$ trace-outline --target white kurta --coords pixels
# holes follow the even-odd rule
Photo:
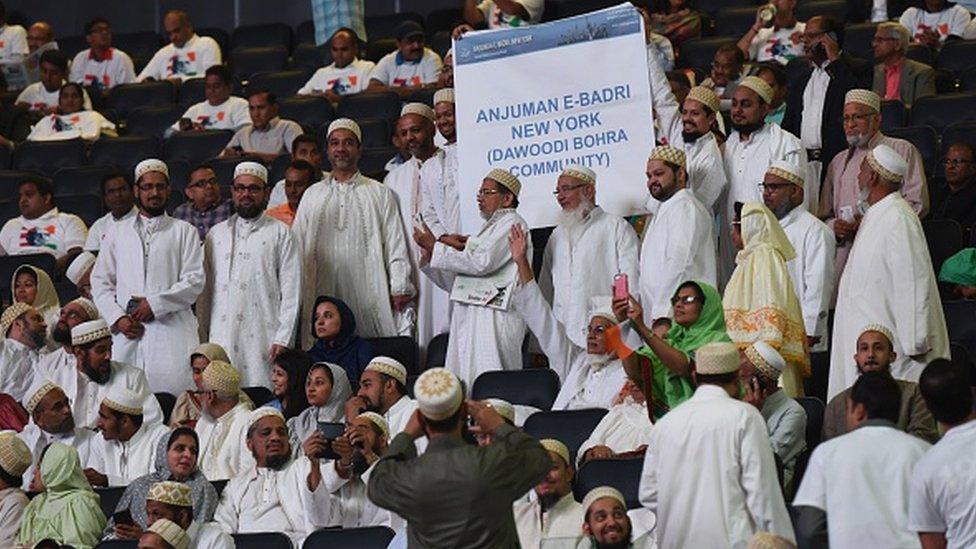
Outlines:
[[[4,393],[9,395],[19,402],[24,402],[25,394],[32,384],[36,367],[41,357],[38,350],[30,348],[15,339],[5,338],[0,345],[0,393]]]
[[[219,418],[215,420],[206,413],[202,414],[195,427],[199,437],[199,468],[210,481],[235,478],[242,468],[242,463],[247,463],[250,458],[250,451],[246,449],[245,437],[248,426],[250,408],[244,403],[240,403]]]
[[[803,478],[793,502],[793,506],[810,506],[824,511],[827,516],[828,539],[830,547],[857,547],[898,548],[919,547],[920,543],[916,534],[908,530],[909,487],[913,468],[931,445],[917,437],[902,432],[887,422],[869,422],[847,434],[824,442],[814,450]]]
[[[445,367],[457,375],[470,391],[477,376],[482,372],[500,370],[522,369],[522,344],[525,334],[525,322],[510,308],[506,311],[454,301]],[[528,233],[527,223],[512,209],[498,209],[487,221],[477,235],[470,236],[464,250],[459,251],[442,243],[436,243],[429,264],[423,271],[448,292],[457,274],[475,277],[485,277],[493,274],[512,262],[508,239],[512,225],[519,224]],[[527,254],[532,255],[531,242]]]
[[[417,407],[417,402],[405,394],[391,406],[384,415],[384,418],[387,422],[391,439],[403,431]]]
[[[110,379],[104,384],[98,384],[77,369],[77,363],[73,356],[65,354],[64,361],[54,368],[46,370],[44,374],[48,379],[62,388],[71,403],[73,415],[77,427],[82,428],[94,429],[97,423],[99,406],[104,397],[116,386],[121,386],[143,396],[144,423],[162,423],[163,415],[159,403],[150,389],[143,371],[130,365],[112,361]]]
[[[329,514],[335,522],[332,526],[339,526],[343,528],[352,528],[376,526],[385,526],[397,531],[406,530],[406,521],[401,517],[390,511],[377,506],[368,499],[367,492],[367,487],[372,470],[372,466],[359,477],[348,479],[343,479],[336,473],[333,461],[326,461],[321,464],[322,469],[323,481],[329,493],[329,504],[331,508]]]
[[[0,491],[0,546],[7,547],[13,547],[20,526],[24,511],[29,501],[24,491],[17,487],[8,487]]]
[[[397,336],[391,301],[391,295],[414,295],[406,238],[393,191],[384,185],[357,173],[350,181],[339,183],[330,177],[309,187],[302,197],[292,229],[299,242],[302,255],[302,310],[309,319],[316,296],[327,295],[338,297],[346,302],[355,316],[360,337]],[[312,345],[310,330],[302,330],[303,349]]]
[[[577,459],[581,459],[587,450],[596,446],[607,446],[616,454],[637,450],[640,446],[649,444],[653,426],[648,415],[646,404],[634,402],[632,398],[627,397],[625,401],[610,408],[609,412],[604,416],[587,439],[581,445],[577,451]]]
[[[787,266],[800,304],[807,336],[821,337],[820,342],[811,348],[811,352],[826,352],[828,339],[827,326],[828,310],[833,292],[835,248],[836,240],[830,228],[815,216],[801,207],[796,207],[779,221],[788,239],[796,252],[796,257],[788,262]]]
[[[544,512],[540,502],[537,498],[527,502],[516,502],[513,506],[513,512],[520,545],[524,549],[538,549],[541,545],[543,540],[550,538],[565,538],[579,535],[583,524],[584,510],[581,504],[575,501],[572,491],[557,501],[552,507]]]
[[[549,360],[549,367],[557,373],[560,379],[560,390],[552,406],[553,410],[593,408],[611,409],[613,400],[620,391],[627,378],[621,360],[591,363],[585,347],[580,347],[573,343],[546,303],[538,285],[533,280],[516,290],[513,296],[514,310],[523,318]]]
[[[912,475],[909,499],[908,529],[918,532],[945,532],[949,549],[960,549],[976,546],[976,501],[972,496],[976,491],[976,455],[971,451],[976,443],[976,421],[972,420],[948,430],[938,442],[917,462]]]
[[[675,408],[655,424],[645,456],[639,493],[642,504],[657,516],[656,536],[660,549],[692,547],[743,547],[754,534],[762,531],[774,533],[794,542],[795,536],[779,484],[773,454],[763,418],[754,406],[732,399],[723,388],[712,385],[700,385],[690,399]]]
[[[641,249],[641,261],[640,295],[643,305],[645,321],[649,326],[654,319],[671,316],[671,299],[680,284],[688,280],[704,282],[714,286],[717,282],[715,241],[713,235],[713,216],[687,188],[677,191],[667,200],[662,203],[646,229]]]
[[[442,145],[438,152],[425,161],[421,169],[421,210],[424,221],[437,238],[445,234],[457,234],[461,231],[459,198],[457,186],[458,166],[456,142]]]
[[[186,530],[190,541],[188,549],[235,549],[236,545],[232,537],[220,527],[218,523],[212,522],[201,523],[194,520]]]
[[[126,486],[134,480],[155,470],[154,464],[156,451],[161,439],[169,436],[170,431],[168,427],[160,423],[150,424],[144,422],[137,432],[128,441],[112,440],[106,440],[100,433],[92,443],[101,446],[101,451],[104,456],[104,468],[99,470],[107,477],[109,486]]]
[[[858,374],[854,360],[857,334],[868,324],[879,323],[892,330],[897,358],[891,365],[891,373],[896,378],[916,382],[925,365],[936,358],[949,358],[949,343],[944,315],[933,269],[921,223],[909,204],[897,193],[892,193],[870,207],[862,219],[844,271],[840,279],[834,325],[827,401],[854,384]]]
[[[450,324],[449,296],[447,292],[438,287],[427,277],[420,274],[418,267],[420,259],[420,249],[410,236],[413,231],[414,217],[422,212],[421,185],[422,162],[416,158],[411,158],[386,175],[383,183],[396,194],[411,263],[412,283],[417,290],[416,301],[412,306],[416,312],[415,331],[402,331],[408,326],[401,326],[400,335],[414,335],[422,351],[434,336],[448,331]],[[439,156],[444,154],[438,151]]]
[[[113,356],[120,361],[137,366],[144,371],[152,392],[164,391],[177,395],[192,385],[187,376],[179,375],[193,350],[199,344],[197,320],[191,308],[203,288],[204,278],[202,254],[198,232],[194,226],[166,215],[150,218],[140,215],[115,225],[104,240],[91,276],[92,293],[98,309],[111,327],[123,316],[128,303],[135,296],[145,297],[155,316],[153,320],[144,324],[145,332],[141,338],[132,341],[119,332],[113,336]]]
[[[206,286],[198,301],[196,310],[200,320],[202,338],[222,346],[241,375],[241,387],[264,386],[270,388],[270,353],[272,345],[292,346],[298,321],[301,277],[298,247],[288,225],[263,214],[253,220],[245,220],[235,214],[215,226],[208,232],[204,246],[204,267],[206,275]]]
[[[553,314],[565,328],[565,333],[576,346],[585,348],[587,327],[591,310],[591,297],[610,296],[614,274],[623,273],[627,275],[630,288],[639,288],[639,243],[636,233],[627,221],[620,217],[608,213],[596,206],[586,217],[580,229],[573,234],[564,226],[556,226],[546,244],[539,279],[539,286],[551,304]]]
[[[100,470],[104,468],[104,453],[99,442],[101,437],[94,432],[86,428],[76,427],[70,432],[62,434],[54,434],[43,431],[32,419],[17,436],[23,441],[31,453],[32,463],[22,476],[24,490],[28,489],[36,466],[44,449],[53,442],[58,442],[73,447],[78,453],[80,465],[83,469],[91,467]]]
[[[132,218],[138,214],[138,208],[134,205],[123,217],[116,219],[111,212],[108,213],[96,220],[89,229],[87,239],[85,240],[84,249],[88,251],[96,252],[100,250],[102,241],[111,228],[117,224]]]

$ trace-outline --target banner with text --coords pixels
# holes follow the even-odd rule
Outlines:
[[[518,176],[522,183],[519,212],[533,228],[557,223],[560,208],[552,194],[559,174],[567,164],[579,164],[593,169],[597,175],[597,201],[605,210],[622,216],[642,212],[648,195],[645,184],[645,163],[654,141],[644,33],[641,16],[629,3],[615,7],[535,26],[469,33],[454,43],[456,104],[459,156],[459,182],[462,222],[466,232],[475,232],[482,224],[475,197],[485,175],[493,168],[502,168]]]

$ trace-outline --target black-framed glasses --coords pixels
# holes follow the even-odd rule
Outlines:
[[[970,164],[974,161],[969,160],[954,158],[944,158],[942,161],[943,165],[946,166],[958,167],[961,165]]]
[[[218,181],[216,177],[211,178],[202,179],[191,182],[186,188],[193,188],[209,186],[218,186]]]
[[[260,193],[264,188],[263,186],[255,185],[233,185],[232,189],[235,193],[239,193],[241,194],[245,193],[254,194]]]
[[[676,305],[679,303],[692,304],[698,301],[698,295],[688,295],[686,296],[672,296],[671,301],[672,306]]]
[[[860,122],[866,120],[875,114],[872,113],[866,113],[862,114],[844,115],[842,119],[843,123],[847,124],[851,122]]]

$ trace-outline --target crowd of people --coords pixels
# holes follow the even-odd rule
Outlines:
[[[103,540],[138,540],[139,548],[233,548],[233,535],[278,531],[298,547],[317,530],[386,526],[392,547],[967,547],[976,545],[973,382],[969,359],[951,355],[942,299],[976,298],[976,250],[969,248],[933,266],[920,216],[974,222],[974,147],[962,142],[945,147],[945,189],[932,189],[918,148],[881,132],[882,100],[910,102],[934,90],[926,68],[903,58],[909,42],[932,47],[969,31],[967,8],[930,0],[897,16],[892,1],[864,16],[877,22],[873,91],[862,67],[841,48],[842,24],[826,15],[797,21],[792,0],[757,6],[756,23],[741,39],[718,48],[708,77],[672,70],[679,43],[701,32],[703,18],[685,2],[637,7],[645,21],[648,71],[656,136],[641,181],[609,182],[590,166],[570,164],[551,182],[560,217],[533,267],[535,237],[519,211],[522,180],[501,167],[483,175],[476,197],[460,195],[452,60],[424,47],[424,28],[409,20],[395,29],[397,50],[375,64],[361,59],[363,1],[312,2],[318,31],[334,59],[298,91],[337,102],[347,95],[391,90],[405,99],[393,133],[398,151],[381,182],[361,172],[365,130],[349,117],[330,121],[320,140],[297,121],[279,119],[275,95],[263,89],[233,96],[233,75],[212,38],[197,36],[186,12],[168,11],[162,22],[170,41],[137,74],[129,56],[112,48],[109,21],[94,18],[84,29],[90,47],[70,63],[53,43],[51,25],[0,26],[0,61],[39,53],[40,78],[17,101],[42,113],[28,139],[111,139],[116,126],[91,108],[87,94],[142,80],[205,80],[206,100],[190,107],[166,134],[218,128],[236,131],[220,156],[240,157],[228,182],[205,162],[177,182],[167,162],[151,157],[100,182],[106,213],[91,225],[57,208],[51,181],[26,177],[18,186],[19,215],[0,227],[0,246],[6,255],[49,254],[55,267],[17,266],[0,327],[0,547],[93,547]],[[482,374],[527,369],[526,352],[558,376],[551,411],[604,410],[578,441],[534,437],[522,427],[538,409],[514,393],[475,400],[472,391]],[[465,0],[455,33],[536,24],[545,6],[541,0]],[[409,336],[424,357],[441,334],[449,334],[444,362],[421,372],[377,351],[374,338]],[[573,490],[588,463],[641,460],[641,476],[581,493]],[[647,186],[646,213],[626,218],[600,208],[598,198],[625,184]],[[475,198],[482,220],[477,232],[466,231],[458,205]],[[103,513],[98,493],[108,487],[125,490],[113,513]],[[267,166],[283,153],[292,157],[282,180],[274,181]],[[422,88],[433,92],[430,104],[409,99]],[[804,395],[825,386],[819,409]],[[70,299],[58,297],[61,278],[70,281]],[[177,187],[188,200],[170,210]]]

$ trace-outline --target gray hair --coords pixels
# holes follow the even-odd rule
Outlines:
[[[898,39],[900,44],[900,51],[906,52],[911,38],[909,30],[903,25],[897,22],[890,21],[886,22],[880,23],[877,28],[885,37],[889,38]]]

